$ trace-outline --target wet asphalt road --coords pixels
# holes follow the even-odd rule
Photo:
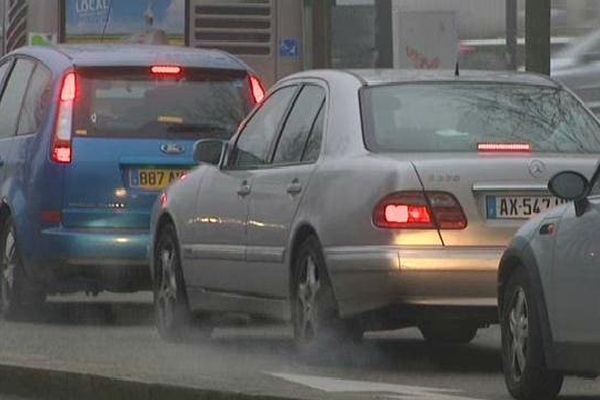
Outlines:
[[[205,388],[311,399],[418,399],[435,400],[508,399],[500,369],[498,327],[481,330],[473,343],[466,346],[434,346],[425,343],[414,329],[368,335],[363,344],[321,353],[322,357],[308,361],[300,358],[293,349],[289,328],[244,325],[233,328],[218,328],[208,340],[195,331],[183,343],[173,344],[162,342],[152,326],[151,296],[146,293],[133,295],[102,295],[97,298],[74,296],[55,298],[47,305],[42,318],[33,322],[0,324],[0,362],[29,366],[88,372],[151,382],[175,384]],[[561,399],[600,399],[600,382],[575,378],[567,378]],[[0,400],[19,400],[14,398],[0,396]]]

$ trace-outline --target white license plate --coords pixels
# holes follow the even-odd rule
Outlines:
[[[486,210],[488,219],[527,219],[538,214],[542,213],[559,205],[566,203],[566,200],[562,200],[552,196],[517,196],[486,196]]]

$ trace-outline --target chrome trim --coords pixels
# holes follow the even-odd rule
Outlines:
[[[523,191],[541,191],[548,192],[548,188],[546,184],[522,184],[500,183],[496,184],[476,183],[471,187],[474,192],[501,192],[510,191],[514,192]]]
[[[246,257],[247,261],[281,263],[283,262],[284,258],[284,247],[260,246],[248,246],[246,250]]]
[[[183,259],[207,259],[226,260],[245,261],[246,246],[231,245],[195,244],[193,245],[183,245],[182,247]]]

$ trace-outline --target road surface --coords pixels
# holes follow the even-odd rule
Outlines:
[[[301,359],[294,351],[287,327],[259,327],[243,325],[233,328],[219,328],[208,341],[199,334],[192,335],[182,343],[165,343],[159,338],[152,324],[151,296],[146,293],[132,295],[102,295],[97,298],[74,296],[54,298],[48,304],[43,318],[34,322],[4,323],[0,326],[0,361],[29,366],[88,372],[131,379],[249,393],[312,399],[411,399],[435,400],[509,399],[500,370],[499,332],[497,327],[481,330],[473,343],[466,346],[435,346],[425,343],[415,329],[367,335],[364,343],[337,350],[334,358],[325,350],[321,359],[308,361]],[[567,378],[562,399],[600,399],[600,381]]]

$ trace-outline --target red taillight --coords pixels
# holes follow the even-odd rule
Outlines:
[[[265,96],[265,90],[263,85],[259,79],[255,76],[251,75],[249,78],[252,97],[252,98],[256,104],[261,103]]]
[[[500,152],[525,152],[527,153],[532,151],[531,144],[527,143],[479,143],[477,147],[479,152],[485,152],[489,153]]]
[[[181,73],[182,72],[182,68],[178,66],[170,66],[165,65],[161,66],[155,66],[151,67],[151,71],[153,74],[160,75],[177,75]]]
[[[74,72],[70,72],[64,77],[61,93],[61,101],[74,101],[76,97],[76,77]]]
[[[41,212],[40,218],[40,222],[44,225],[57,225],[61,223],[62,221],[62,214],[60,211],[52,210],[46,210]]]
[[[467,225],[467,220],[459,203],[451,194],[443,192],[399,192],[390,195],[381,200],[375,209],[373,220],[375,225],[380,228],[401,229],[464,229]]]
[[[62,84],[55,131],[54,137],[52,143],[51,158],[55,163],[66,164],[71,163],[72,159],[72,120],[74,104],[77,97],[77,81],[75,72],[70,72],[65,75]]]

